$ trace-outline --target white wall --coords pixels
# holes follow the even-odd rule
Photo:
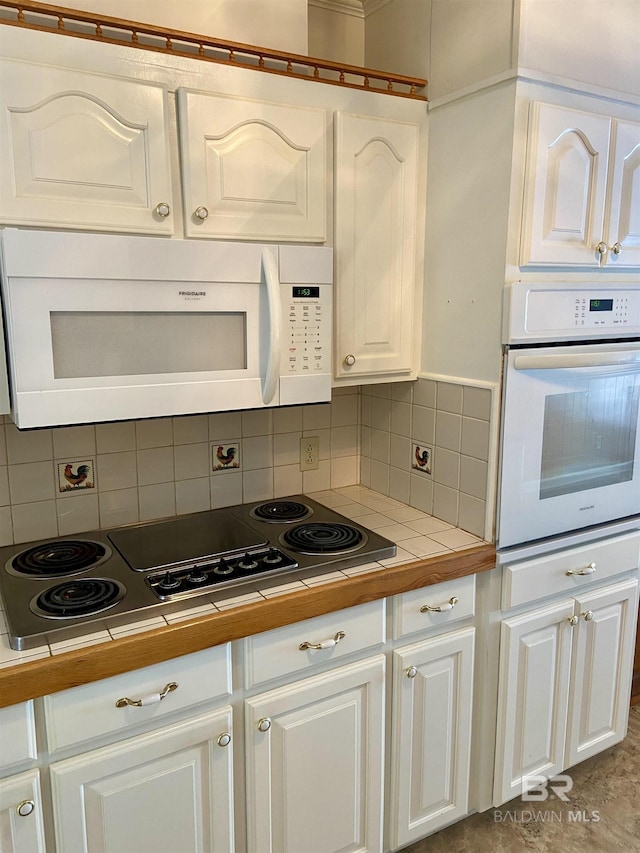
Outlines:
[[[309,0],[308,17],[308,47],[310,56],[362,67],[365,63],[364,52],[364,17],[362,9],[347,7],[328,7]]]
[[[521,35],[518,64],[522,67],[540,70],[547,73],[640,96],[640,0],[521,0]]]
[[[98,12],[102,14],[244,43],[268,47],[278,50],[307,55],[307,0],[66,0],[61,5],[71,8]]]
[[[365,2],[365,67],[409,76],[428,77],[429,65],[430,22],[431,0],[389,0],[385,3],[373,2]]]

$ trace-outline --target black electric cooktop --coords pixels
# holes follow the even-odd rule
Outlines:
[[[161,521],[0,548],[0,586],[12,649],[22,650],[57,640],[64,640],[157,615],[231,597],[235,588],[258,589],[279,583],[284,573],[296,580],[319,571],[346,568],[394,556],[397,547],[391,541],[303,495],[202,512]]]

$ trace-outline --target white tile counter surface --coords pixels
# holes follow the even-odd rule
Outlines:
[[[16,651],[10,648],[3,608],[0,611],[0,669],[14,665],[164,626],[200,615],[206,615],[342,579],[380,570],[390,566],[405,564],[440,554],[451,553],[482,544],[479,538],[421,511],[359,485],[352,485],[337,489],[312,493],[308,496],[396,543],[398,551],[394,557],[337,571],[333,570],[299,580],[235,595],[214,604],[207,602],[192,605],[181,611],[169,613],[117,628],[102,630],[72,640],[44,645],[23,651]],[[5,607],[0,599],[0,608]]]

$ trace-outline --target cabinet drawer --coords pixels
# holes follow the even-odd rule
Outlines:
[[[37,754],[34,719],[33,700],[0,709],[0,772],[5,773],[36,758]]]
[[[44,704],[48,748],[52,752],[76,744],[114,734],[128,735],[128,730],[160,724],[165,717],[205,702],[228,697],[231,692],[230,643],[170,660],[108,679],[74,688],[45,697]],[[143,706],[127,705],[117,707],[116,702],[125,697],[135,701],[143,698]],[[159,701],[157,697],[171,683],[177,684],[177,688],[169,692]]]
[[[396,596],[393,605],[394,638],[400,638],[418,632],[454,623],[473,615],[475,611],[475,574],[436,584]]]
[[[638,568],[640,557],[640,530],[626,534],[510,565],[505,565],[503,575],[502,608],[507,609],[559,593],[580,591],[584,586],[597,581],[607,580],[619,574]]]
[[[370,603],[328,614],[249,637],[244,640],[245,672],[246,686],[250,687],[285,675],[311,672],[318,667],[383,643],[385,639],[385,600],[381,599]],[[322,648],[300,648],[301,644],[329,644],[342,631],[345,636],[336,643]]]

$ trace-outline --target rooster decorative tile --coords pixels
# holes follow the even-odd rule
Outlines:
[[[62,493],[75,492],[86,489],[92,489],[95,487],[94,464],[93,458],[88,460],[74,461],[70,462],[66,461],[57,464],[58,489]]]
[[[432,448],[419,445],[413,445],[412,462],[412,468],[427,474],[431,474],[432,464]]]
[[[238,470],[240,467],[240,441],[234,441],[223,443],[212,443],[212,471],[217,472],[227,470]]]

